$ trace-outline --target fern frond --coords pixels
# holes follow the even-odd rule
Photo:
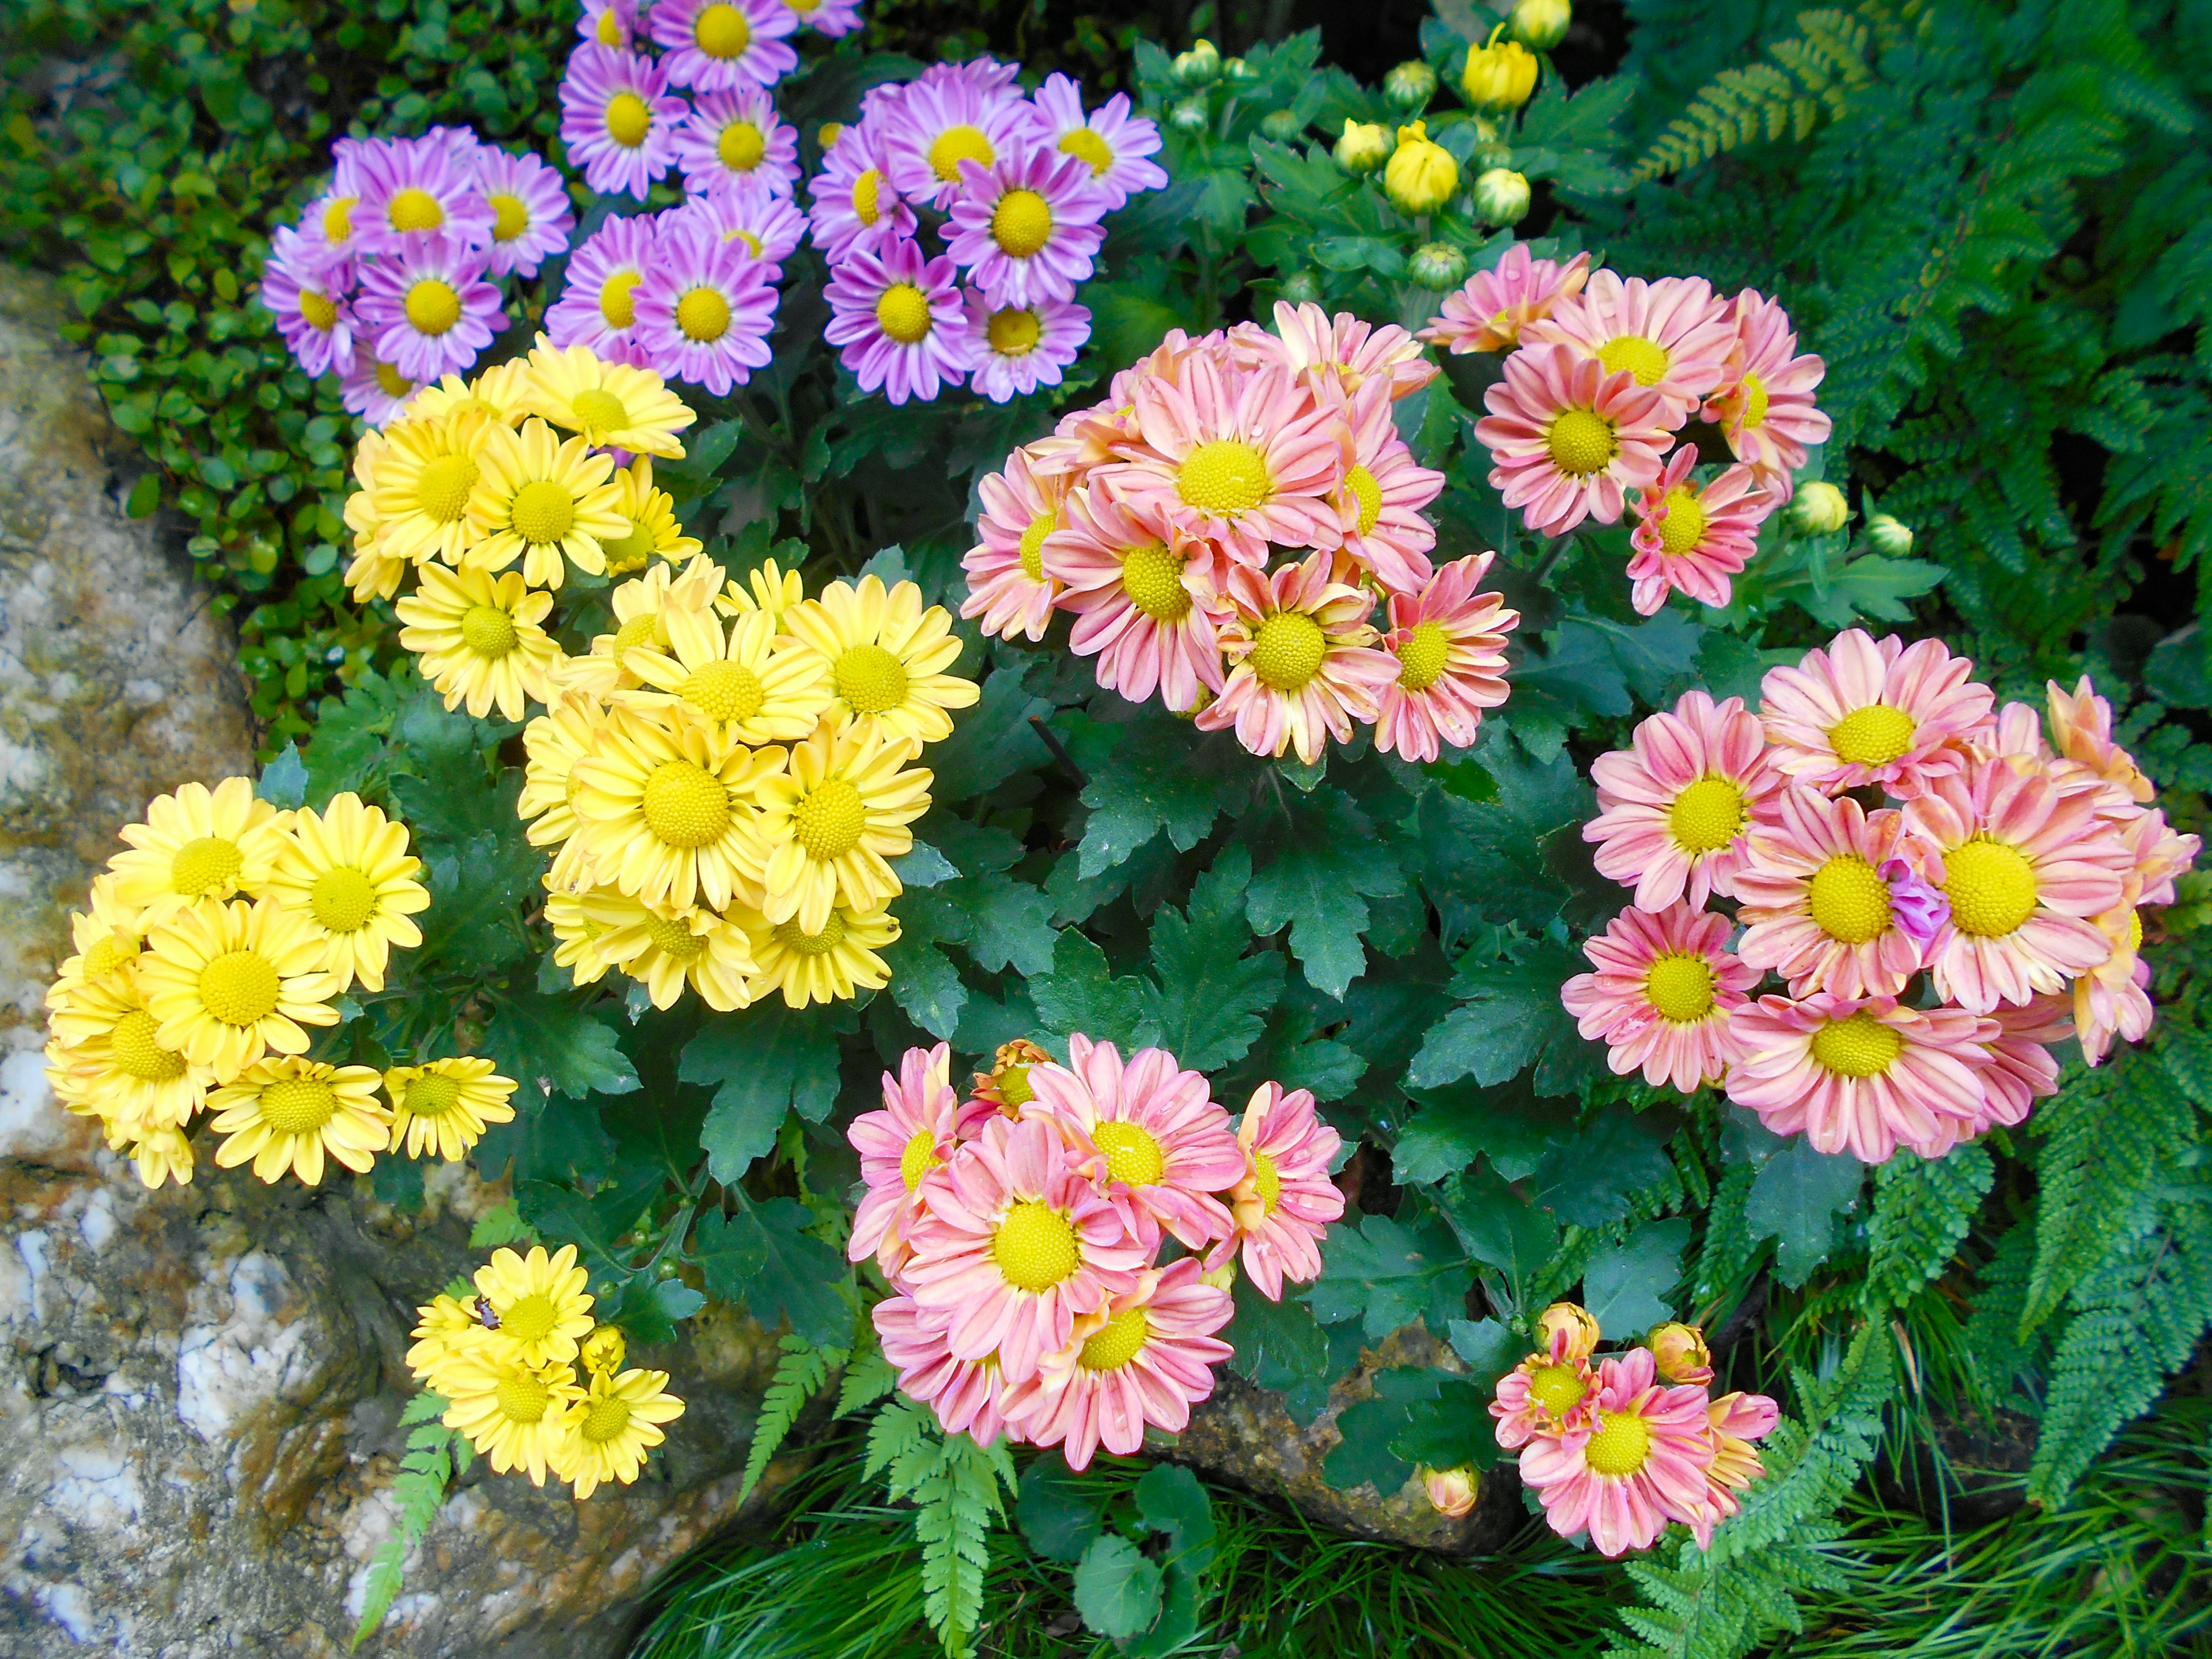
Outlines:
[[[844,1363],[846,1353],[842,1349],[818,1348],[793,1334],[780,1339],[781,1355],[764,1395],[743,1472],[738,1503],[749,1497],[809,1399],[823,1387],[831,1369]]]
[[[869,1478],[910,1455],[916,1446],[931,1437],[936,1420],[928,1408],[904,1398],[896,1399],[878,1413],[869,1425],[863,1475]],[[894,1500],[903,1494],[892,1491]]]
[[[1941,1273],[1969,1229],[1994,1181],[1994,1164],[1985,1148],[1972,1144],[1956,1146],[1943,1158],[1932,1161],[1902,1154],[1877,1168],[1870,1229],[1871,1258],[1866,1278],[1867,1305],[1895,1304],[1908,1300]]]
[[[1632,170],[1638,183],[1688,170],[1725,151],[1763,139],[1803,142],[1826,117],[1832,121],[1846,112],[1852,92],[1871,84],[1875,33],[1859,15],[1824,8],[1799,14],[1796,35],[1768,46],[1769,62],[1722,70],[1668,127]]]
[[[356,1650],[380,1627],[403,1585],[404,1556],[420,1541],[434,1519],[457,1464],[465,1469],[470,1449],[465,1437],[434,1420],[448,1407],[447,1400],[425,1391],[404,1407],[400,1422],[413,1425],[392,1488],[399,1510],[392,1530],[372,1557],[365,1582],[362,1613],[349,1642],[349,1650]]]
[[[890,1394],[896,1385],[896,1371],[879,1349],[872,1347],[848,1364],[842,1381],[835,1413],[839,1418],[848,1416]]]
[[[984,1577],[988,1565],[988,1534],[991,1521],[1004,1515],[1000,1483],[1012,1484],[1013,1468],[1003,1446],[982,1449],[964,1434],[937,1442],[932,1467],[915,1489],[916,1535],[923,1548],[922,1573],[926,1613],[946,1653],[957,1659],[967,1653],[982,1613]]]

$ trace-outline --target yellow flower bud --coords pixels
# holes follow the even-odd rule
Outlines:
[[[1888,514],[1877,511],[1869,514],[1865,525],[1866,538],[1879,553],[1893,557],[1901,557],[1909,554],[1914,544],[1914,532],[1910,527]]]
[[[1348,118],[1345,120],[1344,131],[1334,147],[1334,157],[1345,171],[1356,176],[1370,173],[1389,161],[1393,148],[1389,131],[1379,124],[1363,124]]]
[[[1204,86],[1218,77],[1221,70],[1221,60],[1217,48],[1208,40],[1200,38],[1190,50],[1177,55],[1172,64],[1172,70],[1178,82],[1187,86]]]
[[[1514,39],[1535,52],[1547,51],[1558,45],[1566,33],[1572,15],[1569,0],[1520,0],[1511,13],[1510,27]]]
[[[1588,1358],[1595,1350],[1601,1335],[1597,1322],[1585,1309],[1576,1304],[1562,1300],[1549,1305],[1538,1318],[1537,1328],[1541,1349],[1556,1363],[1571,1364]]]
[[[817,138],[819,146],[825,155],[832,149],[845,130],[845,124],[836,122],[825,122],[817,129]]]
[[[1825,482],[1814,482],[1801,485],[1790,506],[1791,518],[1799,529],[1808,533],[1826,533],[1841,530],[1851,516],[1845,497],[1838,488]]]
[[[1660,1378],[1674,1384],[1701,1384],[1711,1382],[1713,1375],[1711,1355],[1698,1327],[1668,1322],[1653,1328],[1647,1340]]]
[[[1232,1291],[1237,1277],[1237,1258],[1232,1255],[1220,1267],[1202,1273],[1200,1276],[1203,1282],[1217,1289],[1226,1291]]]
[[[1462,87],[1470,103],[1480,108],[1510,110],[1525,104],[1534,90],[1540,68],[1537,58],[1516,41],[1498,41],[1504,27],[1500,25],[1485,46],[1470,49],[1462,77]]]
[[[580,1358],[587,1373],[611,1376],[620,1371],[626,1358],[626,1343],[621,1331],[613,1325],[599,1324],[588,1334],[580,1346]]]
[[[1423,1467],[1419,1472],[1429,1502],[1438,1513],[1449,1517],[1463,1516],[1473,1510],[1480,1494],[1479,1477],[1473,1469],[1463,1466],[1443,1472]]]
[[[1438,210],[1449,202],[1458,189],[1459,170],[1455,160],[1439,145],[1427,138],[1425,124],[1418,121],[1398,129],[1398,143],[1384,170],[1384,192],[1395,208],[1409,216],[1426,215]]]
[[[1479,173],[1472,192],[1475,210],[1486,223],[1500,225],[1516,224],[1528,213],[1531,201],[1530,185],[1525,175],[1504,167],[1493,167]]]

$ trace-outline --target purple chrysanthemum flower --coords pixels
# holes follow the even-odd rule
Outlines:
[[[632,49],[638,27],[638,0],[584,0],[576,31],[580,40],[611,50]]]
[[[568,266],[564,295],[548,310],[544,322],[549,338],[557,347],[586,346],[605,359],[642,368],[650,364],[636,333],[635,290],[656,260],[659,240],[653,216],[641,216],[611,217],[581,245]]]
[[[1948,896],[1921,878],[1903,858],[1884,860],[1877,872],[1888,887],[1892,915],[1899,930],[1924,951],[1950,916]]]
[[[416,246],[366,264],[362,270],[362,293],[356,307],[364,337],[371,341],[376,356],[410,380],[428,383],[448,370],[465,372],[507,322],[497,287],[484,279],[488,256],[451,236],[411,238]]]
[[[883,388],[889,401],[933,400],[945,386],[958,386],[970,366],[970,349],[954,264],[946,255],[927,260],[916,243],[901,239],[876,250],[856,248],[836,268],[825,291],[833,313],[823,337],[842,349],[841,360],[855,373],[862,392]]]
[[[688,191],[701,191],[741,180],[758,181],[779,198],[793,196],[799,176],[796,130],[781,120],[766,92],[748,88],[735,92],[714,92],[701,95],[677,137],[677,159]]]
[[[1012,83],[1012,67],[984,59],[959,65],[936,65],[909,85],[881,125],[881,147],[890,179],[902,196],[944,211],[963,191],[961,162],[972,161],[988,169],[1023,154],[1042,141],[1036,112]]]
[[[1149,158],[1160,149],[1163,141],[1155,123],[1130,114],[1129,99],[1117,93],[1086,118],[1079,85],[1064,74],[1049,75],[1031,97],[1047,140],[1060,151],[1089,164],[1093,185],[1107,196],[1108,211],[1121,207],[1131,195],[1164,187],[1169,181],[1166,172]]]
[[[658,0],[648,14],[646,26],[653,40],[668,50],[663,62],[672,84],[702,92],[770,87],[798,66],[797,52],[784,40],[798,27],[794,13],[779,0]]]
[[[872,119],[842,133],[826,155],[823,167],[809,181],[811,234],[815,245],[834,265],[856,248],[876,247],[915,234],[916,217],[889,182]]]
[[[971,161],[962,162],[964,194],[954,203],[946,232],[948,251],[995,307],[1025,307],[1045,300],[1073,300],[1077,286],[1091,275],[1095,256],[1103,242],[1104,198],[1092,187],[1088,165],[1076,157],[1040,147],[985,169]]]
[[[384,139],[362,144],[356,154],[362,194],[350,216],[355,249],[369,255],[398,252],[428,237],[442,235],[469,246],[483,246],[490,240],[492,213],[469,171],[457,162],[443,135],[429,135],[416,139]]]
[[[965,320],[972,362],[970,385],[975,392],[998,404],[1035,391],[1041,386],[1057,386],[1090,335],[1091,313],[1084,307],[1057,299],[1021,307],[993,307],[976,289],[963,289]]]
[[[858,27],[860,21],[860,0],[781,0],[802,25],[826,38],[839,38]]]
[[[352,366],[341,378],[342,406],[380,429],[398,416],[419,388],[417,384],[364,349],[356,349]]]
[[[789,203],[777,198],[760,182],[745,178],[693,197],[665,216],[669,219],[697,229],[720,241],[737,240],[757,258],[778,266],[796,249],[806,232],[806,219]]]
[[[643,200],[653,183],[667,172],[674,157],[676,131],[690,110],[684,100],[668,94],[665,69],[641,55],[586,44],[572,53],[559,92],[562,114],[560,133],[572,165],[581,165],[588,187],[603,194],[625,193]]]
[[[478,183],[494,211],[494,225],[489,249],[490,270],[495,277],[514,274],[534,277],[542,261],[566,251],[575,222],[560,174],[533,154],[514,155],[487,146],[480,154],[477,169]]]
[[[302,368],[311,376],[350,368],[354,356],[354,320],[348,299],[354,276],[350,261],[328,259],[319,246],[289,226],[276,230],[260,287],[260,300],[275,319],[279,333]]]
[[[679,225],[662,230],[657,256],[635,295],[637,334],[650,367],[666,379],[699,385],[720,397],[750,379],[750,371],[771,362],[768,337],[774,323],[777,296],[770,283],[772,268],[751,255],[741,243],[721,242],[692,227]]]
[[[359,155],[365,147],[362,141],[343,137],[332,142],[333,171],[327,189],[304,209],[297,228],[304,244],[303,256],[322,264],[351,258],[359,252],[356,239],[356,219],[362,188]]]

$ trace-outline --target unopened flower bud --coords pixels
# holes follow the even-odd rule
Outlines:
[[[1341,135],[1334,146],[1334,159],[1346,172],[1358,176],[1370,173],[1389,161],[1394,144],[1389,130],[1378,124],[1364,124],[1347,118]]]
[[[1018,1117],[1021,1109],[1035,1098],[1028,1078],[1032,1066],[1050,1060],[1050,1054],[1037,1044],[1024,1039],[1015,1039],[1000,1046],[994,1056],[994,1066],[988,1073],[975,1073],[974,1098],[995,1104],[1007,1117]]]
[[[1459,177],[1458,163],[1439,145],[1427,138],[1425,124],[1418,121],[1398,128],[1397,145],[1384,170],[1384,191],[1394,207],[1410,216],[1433,213],[1447,204],[1457,191]]]
[[[1278,284],[1279,297],[1293,305],[1320,302],[1322,295],[1322,289],[1317,274],[1310,270],[1300,270],[1290,273],[1280,279]]]
[[[1571,19],[1571,8],[1569,0],[1519,0],[1510,15],[1510,27],[1513,38],[1533,51],[1543,52],[1556,46],[1565,35]]]
[[[1440,1472],[1425,1466],[1419,1471],[1430,1504],[1439,1513],[1449,1517],[1462,1517],[1473,1510],[1480,1494],[1479,1477],[1472,1468],[1464,1466]]]
[[[1172,71],[1178,82],[1188,87],[1201,87],[1210,83],[1220,75],[1222,64],[1218,52],[1210,41],[1201,39],[1189,50],[1178,54],[1173,61]]]
[[[1261,119],[1261,129],[1262,135],[1273,141],[1286,143],[1298,135],[1306,125],[1294,111],[1285,109],[1271,112]]]
[[[1224,61],[1221,67],[1222,76],[1233,86],[1249,85],[1256,82],[1261,76],[1243,57],[1233,57]]]
[[[1790,508],[1792,520],[1800,530],[1808,533],[1826,533],[1841,530],[1851,516],[1844,495],[1838,487],[1822,481],[1800,485]]]
[[[833,149],[846,128],[846,124],[836,122],[825,122],[817,128],[817,139],[819,147],[825,155]]]
[[[1465,279],[1468,261],[1460,250],[1448,243],[1429,242],[1417,248],[1408,260],[1408,271],[1413,282],[1422,287],[1440,292],[1457,287]]]
[[[1536,1321],[1540,1346],[1553,1364],[1571,1364],[1587,1358],[1595,1350],[1602,1334],[1595,1319],[1581,1305],[1563,1300],[1548,1305]]]
[[[1502,24],[1485,46],[1470,49],[1461,82],[1470,103],[1478,107],[1500,111],[1517,108],[1528,101],[1535,87],[1540,66],[1537,58],[1516,41],[1499,41]]]
[[[1514,225],[1527,215],[1531,203],[1531,189],[1524,174],[1502,167],[1490,168],[1477,175],[1472,195],[1476,211],[1485,222],[1504,226]]]
[[[589,1333],[580,1346],[580,1358],[587,1374],[611,1376],[619,1372],[626,1358],[626,1344],[621,1330],[611,1325],[599,1324]]]
[[[1714,1375],[1709,1350],[1698,1327],[1668,1322],[1653,1328],[1647,1340],[1660,1378],[1675,1384],[1704,1384],[1711,1382]]]
[[[1393,109],[1409,114],[1423,111],[1435,94],[1438,82],[1436,72],[1427,63],[1411,59],[1395,67],[1386,76],[1382,88],[1384,98]]]
[[[1888,514],[1877,511],[1869,514],[1865,522],[1865,537],[1878,552],[1893,557],[1901,557],[1911,553],[1914,542],[1914,532],[1910,527]]]
[[[1214,1288],[1225,1291],[1232,1291],[1237,1278],[1237,1264],[1236,1256],[1231,1255],[1219,1267],[1201,1273],[1200,1276],[1202,1282]]]
[[[1204,94],[1193,94],[1181,100],[1171,107],[1169,115],[1170,125],[1177,131],[1188,134],[1199,134],[1206,131],[1212,119],[1210,106]]]

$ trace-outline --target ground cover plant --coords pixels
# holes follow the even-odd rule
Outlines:
[[[465,1460],[592,1489],[632,1478],[680,1407],[645,1354],[714,1297],[784,1332],[784,1360],[750,1450],[754,1477],[817,1391],[866,1423],[777,1545],[686,1577],[647,1642],[653,1652],[826,1650],[823,1564],[898,1563],[864,1638],[1032,1651],[1025,1605],[1067,1646],[1500,1642],[1699,1655],[1929,1642],[1984,1558],[2039,1639],[2098,1652],[2139,1618],[2185,1640],[2203,1516],[2147,1514],[2130,1482],[2202,1489],[2175,1401],[2116,1462],[2095,1462],[2188,1362],[2212,1311],[2201,1143],[2212,1071],[2197,1010],[2205,661],[2187,573],[2202,547],[2198,15],[2109,8],[1638,8],[1619,72],[1569,88],[1565,5],[1443,9],[1378,86],[1322,64],[1314,33],[1130,49],[1121,103],[1015,63],[882,53],[855,9],[661,4],[564,11],[543,46],[560,88],[528,121],[379,94],[234,235],[273,240],[258,290],[224,298],[261,348],[273,473],[325,447],[314,518],[289,529],[286,697],[263,775],[158,801],[92,897],[55,997],[53,1077],[156,1184],[209,1158],[317,1185],[339,1164],[406,1202],[432,1156],[513,1179],[483,1270],[424,1308],[403,1515],[366,1620]],[[1387,1371],[1342,1418],[1328,1478],[1463,1509],[1510,1459],[1549,1525],[1482,1573],[1324,1540],[1132,1455],[1234,1369],[1310,1418],[1360,1349],[1416,1318],[1451,1343],[1449,1365]],[[1912,1451],[1954,1420],[2029,1425],[2023,1516],[1953,1525],[1968,1488]],[[149,428],[154,459],[234,525],[276,501]],[[1933,158],[1901,200],[1889,157]]]

